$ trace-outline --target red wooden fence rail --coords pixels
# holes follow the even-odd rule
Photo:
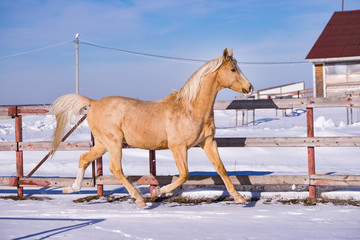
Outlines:
[[[315,147],[360,147],[360,136],[348,137],[314,137],[313,116],[313,107],[360,107],[360,98],[353,98],[338,98],[334,99],[320,98],[298,99],[274,99],[247,101],[241,100],[216,102],[214,109],[218,110],[235,109],[258,109],[273,108],[277,109],[294,108],[306,108],[307,112],[307,138],[296,137],[258,138],[222,138],[216,139],[219,147],[307,147],[308,151],[308,176],[303,176],[229,176],[234,184],[246,185],[279,185],[284,184],[288,185],[299,184],[309,185],[309,197],[314,199],[316,192],[316,185],[325,185],[360,186],[360,175],[315,175]],[[49,149],[50,143],[30,143],[22,142],[22,115],[45,114],[49,114],[50,105],[34,105],[32,106],[0,106],[0,116],[6,115],[15,118],[15,139],[16,143],[0,143],[0,151],[16,151],[16,160],[17,172],[16,177],[0,177],[0,185],[16,186],[18,196],[23,196],[23,186],[33,185],[36,186],[65,186],[71,184],[73,179],[50,178],[40,179],[30,177],[47,158],[50,153],[28,174],[26,178],[23,177],[23,150],[44,150]],[[127,177],[138,184],[150,185],[151,190],[157,185],[167,184],[176,180],[176,177],[170,176],[156,176],[156,160],[155,151],[149,151],[150,176],[133,176]],[[103,176],[102,165],[102,158],[98,158],[93,165],[93,180],[85,179],[83,185],[86,186],[97,186],[98,195],[103,195],[103,185],[110,184],[120,184],[117,180],[109,176]],[[190,176],[189,180],[184,184],[207,185],[222,184],[221,178],[215,176]],[[88,149],[94,145],[94,141],[92,138],[91,142],[67,142],[61,144],[59,150],[80,150]],[[85,114],[76,125],[64,136],[63,142],[87,116]],[[126,145],[123,147],[130,147]]]

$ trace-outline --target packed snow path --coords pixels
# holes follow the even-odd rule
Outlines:
[[[109,203],[101,199],[83,203],[74,203],[72,199],[81,198],[82,194],[73,195],[54,195],[55,199],[40,201],[28,200],[24,201],[0,200],[1,211],[0,218],[0,229],[1,239],[121,239],[162,239],[166,240],[171,239],[270,239],[359,239],[360,233],[360,207],[348,206],[336,206],[328,204],[314,206],[292,205],[285,205],[277,203],[267,204],[261,201],[255,202],[249,202],[245,205],[238,205],[228,202],[208,203],[187,205],[174,203],[151,203],[145,208],[139,208],[131,201]]]

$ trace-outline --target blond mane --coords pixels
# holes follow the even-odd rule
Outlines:
[[[223,56],[222,56],[208,62],[205,64],[194,73],[180,90],[178,91],[177,100],[185,100],[190,103],[194,101],[196,98],[199,92],[203,78],[208,74],[212,73],[218,69],[222,64],[224,59]]]

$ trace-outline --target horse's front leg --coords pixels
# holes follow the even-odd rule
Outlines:
[[[158,196],[164,193],[169,193],[173,192],[173,191],[187,180],[189,176],[188,166],[187,159],[187,150],[186,146],[182,146],[178,147],[170,148],[171,152],[172,151],[175,162],[177,167],[179,171],[179,178],[174,182],[165,186],[161,187],[162,188],[156,187],[154,190],[156,195]]]
[[[218,152],[217,145],[216,141],[212,138],[208,138],[210,139],[207,139],[203,142],[199,144],[204,150],[207,156],[211,162],[214,166],[216,170],[223,180],[228,192],[233,196],[236,203],[242,203],[246,201],[237,191],[234,186],[230,180],[228,176],[225,168],[221,160]]]

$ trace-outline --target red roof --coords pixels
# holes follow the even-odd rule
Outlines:
[[[334,13],[321,34],[316,42],[306,57],[306,59],[333,58],[347,57],[360,56],[360,10],[351,11],[335,12]]]

